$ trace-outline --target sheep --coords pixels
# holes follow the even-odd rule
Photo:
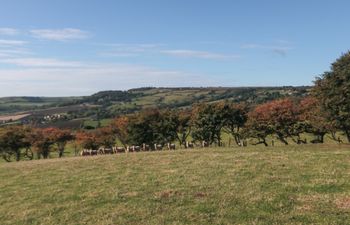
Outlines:
[[[186,148],[194,148],[194,144],[195,143],[191,142],[186,141],[185,149]]]
[[[127,146],[127,152],[138,152],[142,149],[140,148],[142,147],[138,146],[132,145],[134,146]]]
[[[209,147],[209,143],[205,141],[202,141],[201,146],[204,147]]]
[[[154,149],[157,150],[162,150],[163,148],[164,147],[160,144],[154,144]]]
[[[99,148],[98,153],[101,154],[113,154],[114,153],[113,149],[107,148]]]
[[[142,151],[149,151],[150,150],[150,146],[144,143],[143,143],[142,147]]]
[[[97,155],[98,154],[98,150],[84,149],[81,153],[80,155],[82,156]]]
[[[123,147],[113,147],[114,154],[115,153],[123,153],[127,150]]]
[[[168,150],[175,150],[176,149],[176,145],[175,144],[167,143],[167,146]]]

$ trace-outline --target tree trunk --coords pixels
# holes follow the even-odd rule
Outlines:
[[[277,134],[278,139],[283,143],[286,145],[288,145],[288,143],[284,138],[282,134]]]
[[[63,157],[64,149],[59,149],[59,158],[62,158]]]
[[[241,140],[238,134],[232,134],[233,137],[235,141],[238,146],[241,146]]]
[[[349,143],[350,143],[350,131],[349,130],[345,130],[345,133]]]
[[[16,161],[20,161],[20,157],[21,151],[18,149],[16,152]]]

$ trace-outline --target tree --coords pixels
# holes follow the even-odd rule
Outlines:
[[[188,110],[178,110],[180,111],[175,111],[173,112],[176,119],[176,137],[180,144],[185,146],[186,142],[188,137],[191,133],[192,126],[191,121],[191,112]]]
[[[109,148],[113,147],[115,143],[116,137],[113,131],[112,127],[102,127],[104,128],[100,128],[95,131],[95,137],[96,143],[100,146],[106,147]]]
[[[129,135],[128,131],[129,121],[129,117],[125,116],[119,116],[121,117],[117,117],[112,124],[112,129],[116,136],[124,146],[124,148],[127,144]]]
[[[242,127],[243,127],[247,120],[247,107],[244,105],[237,105],[230,103],[226,102],[222,102],[217,105],[217,110],[222,114],[224,122],[223,131],[231,135],[234,139],[237,145],[241,146],[241,137],[240,132]]]
[[[350,52],[345,53],[333,63],[330,71],[326,72],[320,77],[316,78],[315,85],[313,92],[314,96],[321,102],[322,109],[326,111],[328,120],[334,123],[337,128],[343,131],[347,138],[350,143]]]
[[[96,138],[96,134],[93,132],[84,131],[80,131],[76,133],[76,141],[82,148],[87,149],[98,149],[99,146],[98,146]]]
[[[299,103],[300,116],[299,114],[300,119],[305,125],[305,132],[315,135],[316,139],[311,142],[316,142],[323,143],[324,141],[324,137],[327,133],[328,132],[333,130],[332,127],[333,127],[331,123],[327,121],[325,112],[321,108],[319,100],[314,97],[310,96],[301,100],[300,105]]]
[[[10,126],[12,127],[7,127],[0,130],[0,147],[1,153],[6,161],[11,161],[11,155],[15,155],[16,161],[19,161],[21,156],[21,149],[27,147],[30,145],[27,139],[27,135],[29,132],[29,128],[25,127],[17,126]]]
[[[216,143],[220,146],[221,144],[221,135],[224,124],[224,120],[222,112],[219,107],[215,104],[201,104],[193,107],[192,114],[192,119],[193,129],[192,136],[194,140],[207,141],[209,144]]]
[[[161,115],[158,109],[146,109],[129,117],[128,134],[129,134],[128,139],[128,143],[135,145],[140,145],[144,143],[150,145],[156,142],[159,137],[157,137],[157,132],[156,134],[158,124],[160,120]]]
[[[178,137],[176,132],[178,124],[176,114],[169,110],[163,110],[161,111],[157,109],[147,109],[140,112],[129,117],[128,126],[128,132],[129,136],[127,141],[132,144],[152,144],[157,143],[162,144],[173,141]]]
[[[34,148],[34,150],[37,154],[38,158],[41,158],[42,155],[45,160],[49,157],[50,149],[55,142],[53,134],[54,134],[55,130],[55,128],[46,128],[42,129],[40,128],[36,128],[32,130],[32,131],[29,135],[29,140],[31,144]]]
[[[256,107],[256,108],[248,113],[248,119],[242,131],[241,130],[241,135],[245,138],[250,138],[257,139],[257,142],[253,143],[253,145],[263,144],[268,147],[268,144],[266,139],[268,136],[273,134],[273,130],[272,126],[271,126],[267,116],[265,110],[260,108],[261,107]]]
[[[278,140],[287,145],[288,145],[286,138],[291,137],[294,135],[299,135],[300,131],[296,132],[295,126],[297,125],[298,119],[298,112],[296,107],[293,101],[288,98],[276,100],[265,103],[257,106],[254,110],[253,116],[255,120],[253,124],[259,130],[263,129],[267,129],[266,132],[269,133],[270,131],[275,134]],[[254,124],[255,123],[262,123],[260,124]]]
[[[50,132],[51,132],[52,141],[55,143],[56,143],[58,150],[60,159],[63,156],[64,150],[67,143],[68,142],[74,139],[74,135],[68,130],[61,130],[57,128],[53,128]]]

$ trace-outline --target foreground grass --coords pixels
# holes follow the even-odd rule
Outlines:
[[[256,147],[229,149],[182,150],[169,152],[135,153],[108,156],[67,158],[0,164],[0,224],[155,224],[327,224],[350,224],[350,151],[348,146],[324,145],[315,146],[309,145],[270,148]]]

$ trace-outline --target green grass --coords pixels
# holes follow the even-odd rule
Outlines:
[[[155,224],[350,224],[350,148],[345,145],[325,145],[288,146],[271,148],[260,147],[186,150],[136,153],[91,157],[70,157],[62,159],[41,160],[13,163],[0,163],[0,224]]]

